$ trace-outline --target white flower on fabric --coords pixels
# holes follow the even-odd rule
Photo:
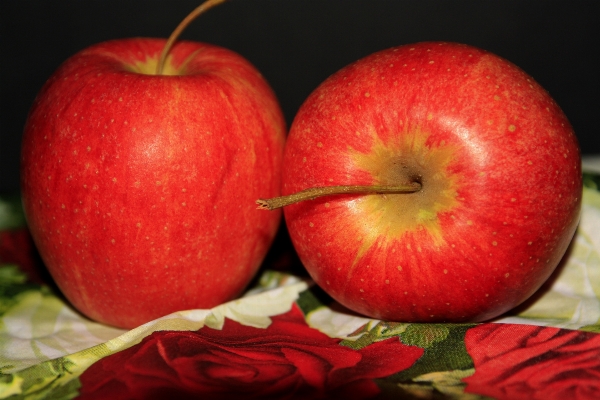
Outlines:
[[[210,310],[192,310],[176,312],[147,323],[105,343],[111,351],[122,350],[135,344],[155,331],[163,330],[194,331],[206,326],[216,329],[221,329],[226,317],[242,324],[259,328],[266,328],[272,322],[269,317],[281,314],[289,311],[301,292],[307,289],[307,284],[303,282],[281,287],[254,295],[241,298],[218,306]]]
[[[4,314],[0,326],[0,357],[4,365],[11,365],[1,372],[10,373],[44,361],[61,357],[102,343],[124,332],[124,331],[90,321],[74,311],[57,297],[37,291],[29,291],[21,294],[18,303]]]
[[[212,309],[211,314],[206,318],[205,325],[215,329],[221,329],[223,325],[225,317],[236,321],[242,324],[258,328],[265,328],[269,326],[271,322],[270,316],[282,314],[289,311],[301,292],[308,289],[308,285],[304,282],[300,282],[290,285],[281,287],[229,302]]]
[[[358,316],[348,313],[335,311],[328,307],[321,307],[309,313],[306,317],[307,324],[312,327],[331,337],[352,340],[357,340],[362,334],[356,335],[356,332],[367,324],[373,325],[379,322],[378,320]]]

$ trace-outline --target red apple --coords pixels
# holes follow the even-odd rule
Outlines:
[[[284,120],[274,94],[258,71],[239,55],[222,48],[194,42],[178,42],[170,52],[163,75],[153,73],[166,40],[139,38],[111,41],[89,47],[66,61],[45,84],[32,107],[24,132],[21,169],[23,202],[29,227],[39,251],[60,289],[76,308],[93,319],[127,329],[177,310],[212,307],[237,296],[254,276],[277,230],[280,215],[256,212],[253,199],[264,193],[279,194],[281,161],[285,136]]]
[[[533,294],[551,274],[566,251],[578,223],[582,188],[579,151],[576,138],[565,115],[544,89],[520,69],[500,57],[466,45],[447,43],[421,43],[378,52],[352,64],[330,77],[307,98],[293,122],[284,153],[283,194],[291,194],[308,188],[344,185],[377,185],[376,193],[391,185],[417,190],[413,193],[329,195],[291,205],[283,211],[291,238],[302,262],[318,285],[347,308],[372,317],[397,321],[481,321],[491,319],[517,306]]]

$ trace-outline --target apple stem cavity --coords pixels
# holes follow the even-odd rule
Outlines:
[[[173,45],[180,35],[189,25],[195,19],[206,11],[228,0],[207,0],[195,9],[183,19],[171,34],[164,46],[157,65],[156,71],[156,75],[162,75],[167,57]]]
[[[418,182],[413,182],[409,184],[393,186],[381,186],[373,185],[369,186],[355,185],[348,185],[317,187],[309,188],[292,194],[268,199],[260,199],[256,201],[257,209],[268,210],[273,210],[306,200],[312,200],[319,197],[336,195],[351,194],[389,194],[412,193],[420,191],[423,186]]]

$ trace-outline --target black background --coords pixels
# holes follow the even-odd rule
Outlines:
[[[600,115],[600,39],[600,1],[564,0],[469,0],[230,0],[197,19],[183,34],[182,38],[221,45],[239,53],[251,61],[270,82],[279,99],[289,125],[301,103],[312,90],[329,75],[351,62],[378,50],[398,45],[428,40],[456,41],[478,46],[504,57],[523,68],[548,90],[567,114],[576,131],[584,154],[600,154],[598,119]],[[167,37],[175,27],[201,0],[160,1],[156,0],[0,0],[0,193],[18,190],[18,164],[21,135],[28,110],[38,90],[62,61],[83,48],[95,43],[111,39],[136,36]]]

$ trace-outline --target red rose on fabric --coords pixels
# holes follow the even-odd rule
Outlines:
[[[137,345],[96,362],[81,375],[81,399],[169,399],[190,398],[227,399],[235,398],[248,399],[320,399],[333,397],[366,398],[379,394],[379,390],[373,379],[386,377],[409,367],[423,354],[423,349],[402,344],[397,338],[375,343],[357,351],[340,345],[338,339],[333,339],[308,326],[301,311],[295,306],[290,312],[272,318],[272,324],[266,329],[248,327],[227,319],[222,330],[215,330],[206,327],[195,332],[179,332],[173,331],[155,332]]]
[[[467,331],[465,338],[466,347],[474,362],[475,374],[462,380],[468,384],[465,391],[489,396],[498,399],[520,400],[518,399],[565,400],[600,399],[600,335],[594,333],[525,325],[484,324]]]

